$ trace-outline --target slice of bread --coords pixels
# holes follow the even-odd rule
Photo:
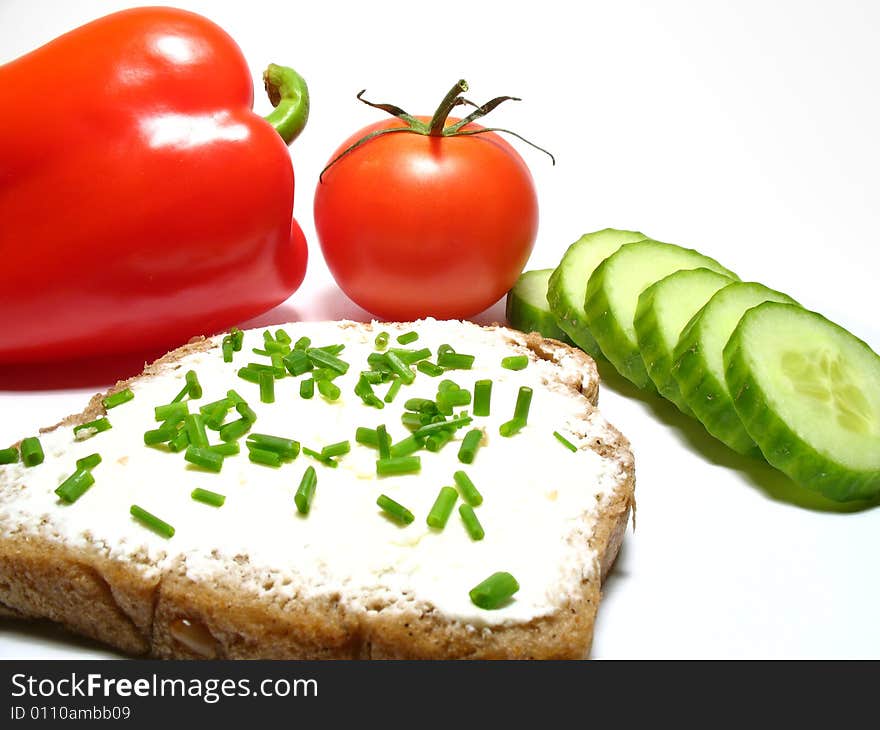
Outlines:
[[[634,500],[634,465],[628,442],[597,411],[598,374],[591,358],[559,342],[501,327],[428,320],[401,324],[338,322],[285,324],[292,341],[309,336],[314,347],[341,344],[348,371],[333,381],[342,391],[337,401],[300,397],[299,383],[311,374],[275,380],[275,403],[261,403],[257,385],[235,376],[247,362],[269,363],[251,349],[263,347],[263,331],[249,330],[232,363],[223,363],[219,337],[194,341],[147,366],[141,375],[116,385],[109,394],[129,387],[135,398],[107,412],[100,394],[84,410],[40,434],[46,460],[38,466],[0,465],[0,610],[9,617],[48,619],[132,654],[169,658],[583,658],[589,654],[601,583],[617,554]],[[225,457],[221,473],[203,472],[163,446],[144,446],[143,432],[157,428],[152,409],[174,399],[190,370],[196,371],[204,394],[187,405],[191,413],[235,388],[258,414],[251,431],[292,438],[313,449],[348,439],[352,449],[333,468],[303,453],[278,468],[251,463],[241,437],[241,454]],[[475,418],[436,453],[422,449],[420,473],[377,478],[375,449],[355,442],[356,427],[386,425],[394,443],[409,435],[400,422],[406,401],[414,397],[434,399],[444,378],[472,392],[475,380],[492,379],[491,416]],[[381,410],[364,404],[353,389],[381,330],[395,337],[413,330],[420,338],[406,348],[430,348],[433,363],[442,343],[476,357],[473,366],[432,377],[422,372]],[[427,527],[425,519],[441,487],[452,486],[454,471],[465,470],[484,498],[474,510],[486,533],[482,541],[471,540],[455,508],[443,530]],[[471,603],[469,589],[498,570],[512,573],[521,587],[511,600],[492,611]],[[101,454],[94,485],[72,504],[62,503],[53,492],[74,469],[74,461],[93,452]],[[499,435],[499,424],[511,419],[520,387],[534,389],[527,425],[510,438]],[[308,465],[315,467],[318,483],[308,515],[298,515],[293,496]],[[171,539],[153,532],[128,514],[135,503],[176,527]],[[412,510],[416,520],[405,526],[393,522],[375,504],[384,493]],[[461,464],[457,455],[464,435],[475,427],[485,432],[473,464]],[[77,440],[72,427],[106,415],[113,428]],[[189,494],[197,487],[226,495],[220,508],[194,501]],[[520,371],[500,367],[502,357],[526,354],[529,366]],[[556,430],[577,447],[574,454],[553,437]],[[383,398],[388,386],[376,384],[375,393]],[[455,416],[473,408],[457,406]]]

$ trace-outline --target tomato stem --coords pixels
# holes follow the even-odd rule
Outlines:
[[[439,105],[432,118],[429,125],[429,136],[443,136],[445,124],[452,109],[456,106],[462,103],[468,103],[458,95],[468,90],[468,83],[462,78],[451,88]]]

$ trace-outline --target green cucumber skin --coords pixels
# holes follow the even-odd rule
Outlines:
[[[747,311],[740,321],[724,350],[725,375],[729,391],[734,394],[733,403],[741,421],[752,438],[758,443],[767,462],[787,475],[797,484],[820,493],[833,500],[841,502],[872,499],[880,495],[880,470],[858,472],[842,467],[823,455],[802,439],[767,406],[770,400],[752,374],[742,347],[743,333],[751,318],[760,316],[760,310],[769,307],[801,308],[797,305],[766,302]],[[827,322],[821,314],[811,313]]]
[[[621,244],[645,240],[646,236],[639,232],[619,229],[607,228],[582,236],[568,248],[559,265],[550,277],[547,297],[550,308],[559,326],[574,344],[594,358],[603,359],[601,349],[591,333],[583,312],[583,301],[573,301],[562,282],[563,268],[570,251],[576,247],[583,245],[593,237],[620,234]]]
[[[637,317],[635,321],[641,357],[649,376],[659,394],[671,402],[683,413],[690,416],[694,415],[681,396],[677,383],[671,374],[672,362],[671,358],[665,355],[660,339],[659,326],[653,307],[647,306]]]
[[[511,326],[523,332],[537,332],[544,337],[554,339],[569,344],[573,344],[567,335],[557,324],[556,319],[549,308],[542,308],[538,305],[528,301],[518,293],[517,284],[527,276],[540,276],[546,274],[548,278],[552,269],[524,272],[508,294],[506,300],[506,317]]]

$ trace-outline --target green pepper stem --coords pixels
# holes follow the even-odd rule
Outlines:
[[[270,64],[263,74],[265,88],[274,109],[265,119],[274,127],[286,144],[290,145],[302,131],[308,119],[309,111],[309,94],[306,82],[296,71],[289,67]]]

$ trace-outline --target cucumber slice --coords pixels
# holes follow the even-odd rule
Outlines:
[[[548,281],[554,269],[544,269],[525,272],[519,278],[507,296],[506,303],[506,317],[511,326],[524,332],[538,332],[543,336],[572,344],[567,335],[557,324],[556,320],[550,310],[547,300]]]
[[[682,331],[696,312],[720,289],[733,282],[731,278],[704,268],[678,271],[649,286],[639,297],[633,324],[636,332],[639,349],[648,374],[660,394],[672,402],[684,413],[692,416],[692,412],[681,396],[677,382],[672,374],[673,352]]]
[[[723,350],[735,328],[746,311],[766,301],[772,301],[796,304],[790,297],[756,283],[736,281],[717,292],[684,328],[673,352],[674,363],[672,373],[678,384],[683,400],[711,434],[739,453],[760,457],[760,451],[741,423],[725,381]]]
[[[745,313],[723,352],[728,390],[736,394],[734,405],[747,431],[758,444],[767,461],[791,477],[796,483],[839,501],[870,499],[880,495],[880,358],[865,342],[818,314],[790,304],[766,302]]]
[[[639,296],[647,287],[674,272],[684,269],[706,268],[734,279],[739,278],[714,260],[691,249],[647,239],[639,242],[626,244],[599,265],[589,280],[586,293],[585,312],[589,328],[605,356],[622,375],[641,388],[653,388],[640,353],[633,323]]]
[[[595,358],[601,356],[601,351],[590,331],[584,311],[584,303],[588,280],[597,266],[606,258],[615,252],[624,244],[647,239],[639,232],[607,228],[583,236],[569,247],[550,279],[547,296],[548,302],[560,328],[565,331],[576,345]]]

